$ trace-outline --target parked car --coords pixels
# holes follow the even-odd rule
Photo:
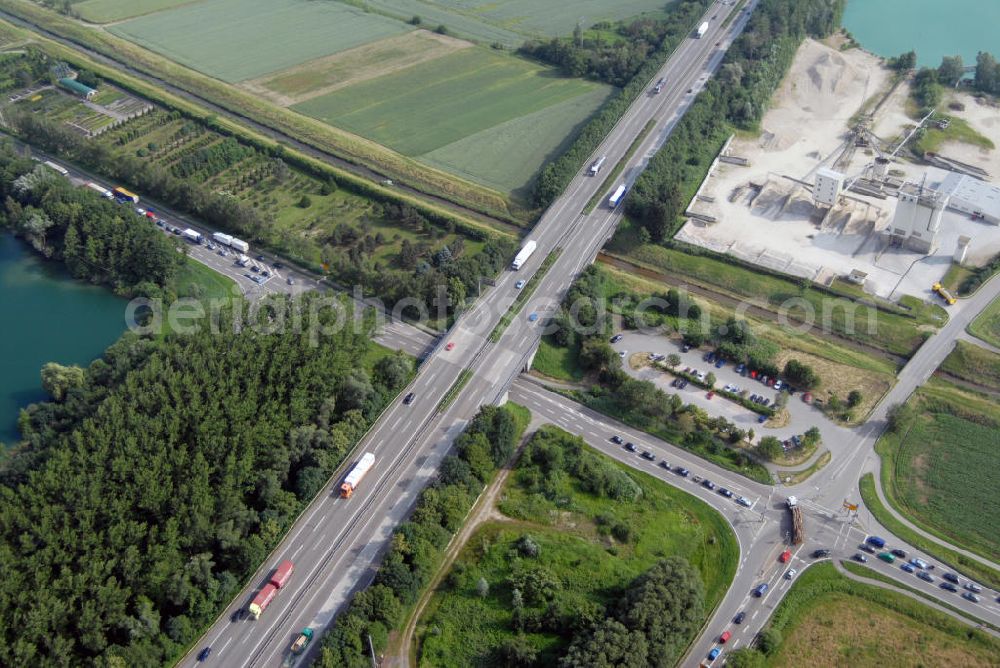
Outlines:
[[[781,380],[780,379],[776,381],[775,380],[774,386],[773,386],[775,390],[779,390],[782,388],[783,384]]]
[[[735,369],[736,373],[743,375],[745,374],[746,368],[745,364],[741,363]]]
[[[617,334],[613,336],[612,336],[609,342],[613,344],[618,342],[623,338],[623,334]]]
[[[726,364],[726,360],[722,358],[718,358],[715,363],[715,367],[719,369],[723,368]]]
[[[707,391],[706,398],[710,400],[714,398],[715,394],[716,393],[713,390]]]
[[[445,351],[450,351],[454,349],[455,347],[455,343],[453,342],[449,342],[445,347]]]

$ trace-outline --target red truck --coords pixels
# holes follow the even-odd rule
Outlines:
[[[282,587],[287,583],[294,569],[293,562],[286,560],[280,563],[275,570],[266,585],[260,590],[251,603],[249,607],[249,612],[254,619],[258,619]]]

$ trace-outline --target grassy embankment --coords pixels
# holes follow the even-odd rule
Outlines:
[[[1000,641],[988,635],[904,595],[850,580],[837,573],[832,564],[822,563],[811,567],[799,577],[774,613],[765,634],[771,636],[776,646],[770,649],[765,663],[776,668],[805,666],[886,665],[887,661],[894,666],[995,665],[1000,648]]]
[[[956,377],[985,388],[1000,392],[1000,355],[969,342],[958,340],[953,350],[945,359],[940,369]]]
[[[586,491],[581,480],[568,473],[549,476],[551,494],[532,491],[539,470],[522,458],[499,498],[500,518],[487,522],[471,537],[439,591],[435,593],[418,625],[420,665],[473,665],[489,656],[504,640],[516,636],[512,626],[510,575],[528,564],[511,548],[525,534],[539,546],[539,555],[530,562],[550,572],[559,585],[556,600],[559,604],[594,611],[613,605],[618,594],[641,573],[662,557],[677,555],[686,558],[700,573],[705,586],[705,611],[710,611],[721,599],[735,571],[739,551],[733,533],[721,516],[698,500],[646,474],[610,460],[583,446],[606,466],[627,474],[642,490],[635,501],[615,500]],[[549,632],[527,632],[527,641],[539,650],[540,665],[552,665],[567,642],[566,637]],[[480,596],[475,587],[481,577],[490,585],[488,595]],[[570,436],[551,426],[554,433]]]
[[[993,346],[1000,347],[1000,297],[991,303],[968,327],[970,333]]]

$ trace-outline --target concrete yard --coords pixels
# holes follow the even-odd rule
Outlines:
[[[1000,251],[1000,227],[970,220],[968,216],[950,210],[943,213],[936,252],[930,256],[890,245],[883,231],[892,220],[897,201],[894,195],[883,198],[846,192],[832,210],[814,205],[811,186],[820,167],[832,168],[851,178],[861,175],[877,156],[872,148],[855,147],[849,130],[862,111],[869,112],[891,87],[890,74],[878,57],[858,49],[840,51],[816,40],[805,40],[762,122],[759,137],[735,137],[725,154],[750,161],[747,166],[718,161],[689,211],[716,219],[714,223],[692,218],[679,232],[676,239],[735,256],[755,264],[826,284],[855,270],[867,273],[866,291],[893,300],[905,293],[931,299],[930,286],[947,272],[960,235],[972,237],[966,262],[978,265]],[[871,128],[876,135],[892,146],[917,123],[904,113],[909,91],[905,84],[898,87],[876,113]],[[948,110],[1000,145],[1000,109],[980,104],[967,94],[953,94],[966,106],[964,111]],[[933,187],[948,172],[912,162],[905,146],[889,166],[889,176]],[[943,145],[940,153],[985,169],[995,179],[1000,178],[997,152],[952,142]]]

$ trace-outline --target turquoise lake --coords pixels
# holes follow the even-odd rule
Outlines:
[[[0,233],[0,306],[3,316],[3,325],[0,329],[0,441],[11,446],[19,439],[16,423],[20,409],[27,405],[48,398],[41,388],[40,369],[47,362],[88,365],[124,332],[125,301],[105,288],[89,285],[73,279],[60,265],[44,261],[25,244],[8,233]]]
[[[988,51],[1000,59],[1000,0],[848,0],[842,24],[865,49],[882,56],[895,56],[912,49],[916,51],[919,65],[937,67],[943,55],[961,55],[966,65],[974,65],[978,51]]]

